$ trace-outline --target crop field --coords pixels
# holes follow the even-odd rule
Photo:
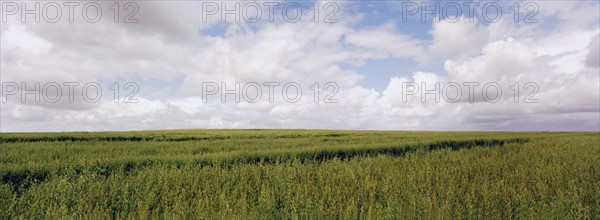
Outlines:
[[[494,219],[519,218],[600,219],[600,133],[518,132],[435,132],[293,130],[172,130],[168,131],[44,133],[0,133],[0,219],[79,218],[188,218],[229,219],[252,218],[299,219],[366,218],[385,219],[408,218],[443,219],[467,218]]]

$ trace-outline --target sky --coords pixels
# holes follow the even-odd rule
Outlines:
[[[595,1],[307,1],[155,1],[104,1],[70,2],[2,1],[0,11],[0,80],[2,84],[0,110],[0,132],[75,131],[110,131],[200,128],[256,128],[392,130],[529,131],[600,131],[600,3]]]

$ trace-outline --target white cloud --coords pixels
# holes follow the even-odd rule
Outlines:
[[[1,26],[2,82],[60,82],[121,81],[135,81],[140,84],[139,103],[114,103],[109,88],[100,103],[87,103],[77,94],[75,104],[62,100],[58,103],[2,103],[0,131],[112,130],[188,128],[305,128],[447,130],[598,130],[599,93],[598,54],[598,16],[579,16],[598,3],[544,3],[540,8],[541,24],[515,24],[510,15],[493,24],[469,23],[467,18],[458,23],[434,23],[429,29],[430,39],[405,33],[392,21],[367,27],[356,25],[369,16],[341,11],[340,22],[335,24],[317,23],[307,18],[296,23],[266,22],[252,25],[229,23],[221,36],[210,36],[205,33],[219,23],[218,18],[202,24],[199,3],[182,2],[172,5],[159,2],[145,2],[140,4],[139,24],[115,24],[110,20],[97,23],[22,24],[14,22]],[[404,101],[402,83],[427,83],[430,90],[437,81],[442,87],[449,82],[480,82],[479,90],[486,82],[496,82],[502,86],[503,99],[495,103],[486,102],[479,92],[474,103],[469,102],[465,89],[460,103],[448,103],[442,97],[438,103],[431,94],[423,104],[420,92]],[[202,82],[226,82],[229,87],[235,82],[274,82],[280,82],[274,103],[269,102],[263,89],[263,97],[259,103],[220,103],[218,95],[211,97],[212,102],[202,103]],[[343,66],[348,63],[365,63],[371,60],[388,58],[409,60],[436,65],[444,64],[444,71],[409,71],[402,69],[389,70],[396,73],[381,92],[360,87],[360,80],[375,77]],[[310,86],[314,83],[336,82],[340,86],[337,95],[338,103],[315,103]],[[303,97],[298,103],[286,103],[281,96],[281,87],[288,82],[299,82],[303,87]],[[529,91],[522,88],[527,82],[534,82],[540,87],[535,97],[540,103],[522,103]],[[520,83],[519,103],[514,102],[511,87],[515,81]],[[328,93],[322,89],[319,101]],[[555,17],[556,24],[546,22]]]
[[[432,30],[430,31],[434,41],[430,47],[431,52],[445,58],[450,59],[464,58],[479,53],[483,47],[487,44],[489,37],[488,29],[478,24],[477,20],[470,22],[468,18],[461,17],[458,22],[453,23],[448,20],[442,19],[439,24],[434,22]]]
[[[596,34],[596,36],[592,38],[592,39],[589,45],[589,51],[587,55],[586,62],[587,65],[591,67],[600,67],[600,34]]]
[[[355,31],[346,35],[345,40],[346,43],[356,46],[360,49],[364,49],[363,53],[379,58],[386,58],[390,57],[399,58],[411,58],[420,61],[424,61],[428,60],[428,56],[421,40],[411,38],[410,36],[395,32],[395,25],[392,23],[387,23],[379,27]]]

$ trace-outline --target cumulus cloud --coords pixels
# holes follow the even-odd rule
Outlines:
[[[390,23],[387,23],[379,27],[354,31],[345,36],[345,42],[365,50],[364,52],[372,56],[384,58],[390,57],[401,58],[405,57],[422,61],[427,60],[427,55],[423,45],[423,40],[414,39],[407,35],[396,33],[394,24]]]
[[[586,64],[591,67],[600,67],[600,34],[598,34],[594,37],[593,37],[589,45],[589,51],[586,60]]]
[[[430,31],[433,38],[433,42],[430,47],[431,52],[448,59],[464,58],[475,54],[479,53],[484,46],[488,43],[489,36],[488,29],[478,25],[477,19],[472,22],[467,18],[462,17],[456,18],[459,22],[452,22],[446,19],[442,19],[439,23],[433,23],[432,31]]]
[[[36,102],[21,103],[19,94],[2,98],[0,131],[112,130],[191,128],[288,128],[448,130],[599,130],[600,81],[598,54],[599,43],[598,16],[578,16],[590,8],[598,8],[598,3],[540,3],[540,23],[527,25],[513,22],[510,15],[495,23],[471,22],[464,17],[457,24],[444,21],[429,24],[423,36],[416,36],[398,27],[403,24],[388,20],[371,25],[359,25],[374,22],[363,12],[352,13],[346,6],[353,7],[351,3],[343,3],[338,23],[314,22],[309,15],[294,23],[281,20],[251,24],[231,22],[221,23],[217,15],[202,23],[201,3],[185,2],[170,4],[158,2],[140,2],[139,24],[114,23],[110,16],[96,24],[83,22],[50,24],[24,23],[13,20],[1,26],[1,82],[46,83],[52,82],[98,82],[103,88],[102,99],[94,103],[86,102],[80,88],[74,96],[74,103],[62,98],[58,103]],[[243,86],[251,83],[278,82],[272,103],[267,97],[267,88],[262,87],[262,99],[254,104],[246,101],[221,103],[220,93],[210,96],[211,101],[203,102],[202,82],[226,83],[231,90],[237,81]],[[384,81],[381,89],[365,89],[360,84],[361,80],[379,76],[348,67],[348,63],[366,63],[378,59],[407,60],[421,65],[444,66],[438,70],[414,71],[401,68],[388,70],[397,74]],[[302,86],[302,98],[294,103],[284,101],[282,87],[289,82],[296,82]],[[492,102],[486,100],[481,89],[489,82],[497,83],[502,92],[501,98]],[[137,103],[123,103],[122,99],[132,90],[123,90],[123,83],[138,82]],[[448,83],[457,83],[463,90],[456,103],[444,97]],[[120,82],[120,102],[114,103],[112,82]],[[471,100],[465,82],[480,82]],[[423,100],[423,85],[439,94],[427,94]],[[333,94],[336,103],[323,103],[326,97]],[[338,88],[323,87],[328,82],[335,82]],[[419,86],[409,92],[406,84]]]

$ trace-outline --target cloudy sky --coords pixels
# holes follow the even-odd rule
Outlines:
[[[479,2],[471,6],[460,1],[429,2],[375,1],[352,1],[242,2],[236,11],[236,2],[182,1],[119,2],[99,1],[89,5],[85,2],[58,3],[40,2],[38,23],[35,13],[35,2],[3,2],[1,13],[1,67],[2,95],[0,128],[1,132],[20,131],[88,131],[193,128],[277,128],[344,129],[446,130],[556,131],[600,131],[600,6],[598,1],[508,1],[499,3]]]

